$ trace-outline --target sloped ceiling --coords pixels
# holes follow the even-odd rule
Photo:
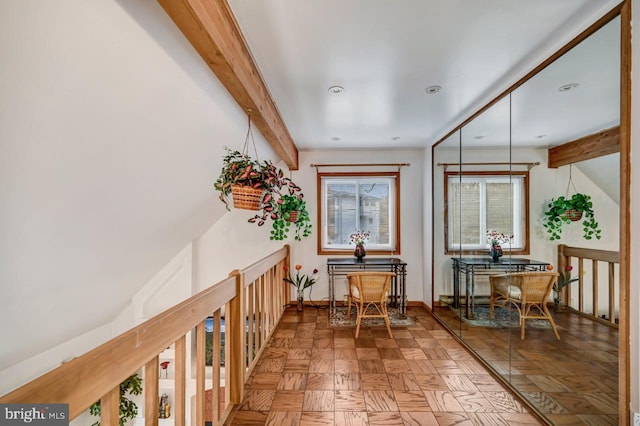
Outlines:
[[[575,166],[599,187],[606,194],[615,202],[619,205],[620,201],[620,154],[609,155],[576,163]]]

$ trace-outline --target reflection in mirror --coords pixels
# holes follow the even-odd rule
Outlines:
[[[616,315],[617,299],[609,290],[610,284],[618,295],[617,263],[619,244],[619,158],[617,154],[581,161],[581,153],[598,150],[608,142],[600,132],[610,129],[614,135],[619,123],[619,51],[620,18],[615,18],[512,93],[513,147],[514,162],[521,155],[546,163],[547,149],[552,147],[566,159],[559,168],[539,167],[532,169],[530,205],[532,216],[531,258],[549,261],[561,275],[559,283],[577,278],[560,292],[552,292],[547,302],[560,336],[560,341],[547,328],[528,332],[525,341],[513,335],[511,347],[511,384],[532,405],[553,423],[568,422],[617,425],[618,401],[618,335],[611,321],[598,321],[603,316]],[[561,241],[549,241],[549,235],[541,225],[549,201],[562,196],[570,199],[576,192],[590,195],[597,220],[603,232],[602,239],[583,239],[584,227],[580,221],[563,226]],[[580,249],[580,256],[565,257],[559,243],[568,246],[567,252]],[[612,255],[596,261],[600,255],[592,250],[605,250]],[[549,326],[544,320],[539,326]],[[549,156],[550,165],[556,160]]]
[[[487,233],[492,230],[510,236],[512,227],[512,217],[509,163],[509,99],[505,98],[438,146],[434,152],[434,205],[443,205],[443,210],[436,210],[434,218],[443,231],[435,236],[434,270],[437,277],[434,288],[434,296],[441,304],[436,313],[451,330],[469,339],[469,329],[478,332],[473,338],[478,350],[487,347],[482,330],[476,327],[477,323],[487,324],[488,278],[480,269],[486,269],[484,263],[490,259]],[[508,241],[503,245],[504,253],[501,263],[508,259],[511,247]],[[469,263],[469,258],[479,261],[481,265]],[[509,353],[503,346],[503,353]],[[520,211],[525,207],[521,204]]]
[[[444,205],[443,211],[434,210],[434,315],[458,335],[469,348],[509,384],[539,414],[553,424],[618,424],[618,347],[617,312],[619,241],[619,154],[589,158],[591,152],[611,152],[612,140],[619,139],[619,44],[620,22],[615,18],[447,139],[434,150],[434,206]],[[549,316],[557,326],[558,338],[549,319],[526,320],[522,329],[518,310],[506,311],[507,321],[497,328],[487,317],[484,324],[478,321],[479,313],[488,308],[491,290],[487,274],[461,269],[457,281],[455,264],[463,264],[466,258],[489,258],[486,231],[494,227],[501,233],[505,220],[514,237],[506,246],[501,261],[508,264],[507,272],[532,272],[552,268],[563,275],[556,284],[569,281],[569,285],[554,293],[552,288],[539,311]],[[576,191],[590,196],[602,234],[602,239],[584,240],[581,222],[564,226],[561,241],[552,241],[542,224],[548,202],[561,196],[571,196]],[[479,198],[473,196],[474,188],[482,187],[481,179],[464,181],[469,172],[481,177],[503,171],[509,178],[508,191],[500,193],[497,188],[478,190]],[[478,204],[487,201],[492,189],[500,195],[491,203],[496,209],[481,208],[478,216]],[[525,190],[521,196],[514,187],[521,175]],[[506,219],[490,222],[506,209],[511,209]],[[461,298],[451,298],[458,283]],[[516,275],[506,282],[516,287]],[[506,300],[507,307],[517,306]]]

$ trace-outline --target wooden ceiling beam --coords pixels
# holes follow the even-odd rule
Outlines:
[[[251,119],[278,155],[291,170],[298,170],[298,150],[288,131],[251,55],[231,10],[225,0],[157,0],[160,4],[244,111],[251,111]]]
[[[548,168],[555,168],[574,163],[618,152],[620,151],[620,127],[618,126],[580,138],[552,148],[548,148]]]

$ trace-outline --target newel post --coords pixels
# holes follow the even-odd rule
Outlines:
[[[565,255],[565,250],[567,246],[564,244],[559,244],[557,247],[557,272],[561,273],[566,270],[567,266],[571,264],[571,260],[570,257]],[[570,286],[567,286],[562,289],[562,305],[567,306],[571,296],[570,293]]]
[[[244,312],[245,303],[244,298],[245,293],[244,288],[244,277],[237,269],[229,275],[236,277],[236,296],[228,302],[228,311],[225,315],[226,319],[225,322],[227,337],[226,345],[229,345],[229,352],[230,368],[228,382],[230,397],[230,403],[234,405],[241,403],[243,395],[244,385],[244,378],[246,367],[246,361],[245,346],[246,334],[245,330],[246,316]]]

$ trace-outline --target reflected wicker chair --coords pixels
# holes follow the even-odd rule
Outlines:
[[[493,318],[494,305],[499,302],[507,306],[514,305],[518,311],[519,315],[521,331],[521,339],[525,339],[525,320],[530,319],[545,319],[549,321],[556,337],[560,339],[555,323],[547,307],[547,303],[558,274],[554,272],[523,272],[489,276],[491,288],[489,319]]]
[[[385,322],[390,337],[393,337],[391,331],[387,308],[387,301],[390,289],[390,283],[395,274],[390,272],[357,272],[347,274],[349,290],[348,307],[348,318],[350,317],[351,305],[355,304],[357,308],[356,333],[355,337],[358,338],[361,322],[363,318],[383,318]]]

